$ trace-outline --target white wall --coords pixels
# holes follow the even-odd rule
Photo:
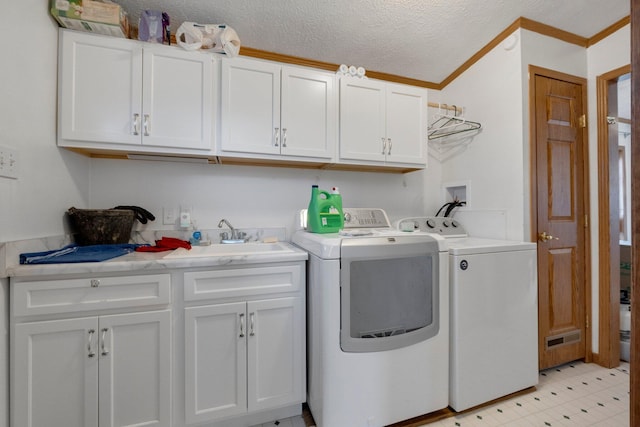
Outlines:
[[[392,219],[424,213],[425,173],[421,171],[401,175],[397,174],[327,171],[297,169],[217,165],[96,159],[92,162],[92,193],[90,203],[92,207],[105,208],[130,204],[145,207],[159,217],[149,228],[170,230],[171,226],[162,225],[162,207],[167,206],[177,209],[182,206],[192,207],[192,217],[202,229],[215,229],[221,218],[226,218],[236,227],[288,227],[289,234],[293,229],[295,212],[306,207],[309,203],[312,184],[317,184],[324,189],[339,186],[345,207],[382,207]]]
[[[77,155],[57,149],[55,143],[56,126],[57,24],[49,17],[46,0],[36,1],[31,0],[23,2],[8,2],[1,18],[1,26],[7,37],[0,38],[0,51],[2,55],[2,66],[0,116],[0,145],[16,150],[19,156],[19,180],[0,178],[0,242],[57,234],[63,231],[62,213],[71,206],[85,204],[89,194],[89,161]],[[29,27],[24,27],[27,18]],[[19,16],[25,19],[15,19]]]
[[[482,123],[482,130],[458,153],[442,162],[442,183],[467,183],[468,206],[457,211],[456,217],[463,219],[470,233],[483,237],[492,237],[522,240],[526,237],[523,228],[523,172],[522,110],[523,106],[520,44],[516,44],[507,50],[504,44],[496,47],[445,88],[441,94],[441,102],[464,107],[464,118]]]

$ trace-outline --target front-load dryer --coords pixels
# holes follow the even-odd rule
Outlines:
[[[390,226],[387,216],[381,209],[345,209],[345,228],[342,233],[318,234],[300,230],[293,235],[292,242],[309,252],[307,293],[308,359],[308,405],[318,427],[380,427],[442,409],[448,406],[449,322],[448,256],[442,237],[399,232]]]

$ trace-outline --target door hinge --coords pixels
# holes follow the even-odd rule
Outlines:
[[[585,324],[587,331],[589,328],[589,317],[587,314],[585,317],[586,324]]]
[[[587,127],[586,126],[586,115],[584,114],[578,118],[578,127],[583,128]]]

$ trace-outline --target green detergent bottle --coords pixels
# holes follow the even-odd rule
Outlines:
[[[342,208],[342,198],[335,186],[331,193],[324,190],[320,190],[317,185],[312,185],[312,191],[311,198],[307,212],[307,230],[316,233],[334,233],[340,231],[344,226],[344,220]]]

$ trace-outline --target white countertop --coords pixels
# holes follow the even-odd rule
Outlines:
[[[0,277],[28,277],[129,272],[154,272],[178,269],[214,267],[233,265],[244,265],[260,263],[303,261],[308,258],[307,252],[285,241],[279,242],[288,250],[248,254],[218,255],[195,257],[164,258],[173,251],[153,252],[134,252],[114,258],[100,262],[37,264],[23,265],[19,264],[19,257],[20,253],[34,252],[58,249],[70,243],[68,237],[61,236],[34,239],[17,242],[10,242],[0,245],[0,270],[2,266],[2,261],[5,261],[4,272],[0,271]],[[146,242],[154,241],[146,235]]]
[[[169,259],[163,258],[172,251],[154,253],[148,252],[134,252],[108,260],[99,262],[17,265],[7,267],[7,276],[16,277],[51,276],[81,274],[98,274],[102,273],[154,271],[168,270],[189,268],[214,267],[230,265],[241,265],[261,263],[287,262],[292,261],[305,261],[308,257],[308,253],[285,242],[281,242],[285,245],[290,246],[291,251],[283,252],[252,254],[198,257],[188,258],[173,258]]]

